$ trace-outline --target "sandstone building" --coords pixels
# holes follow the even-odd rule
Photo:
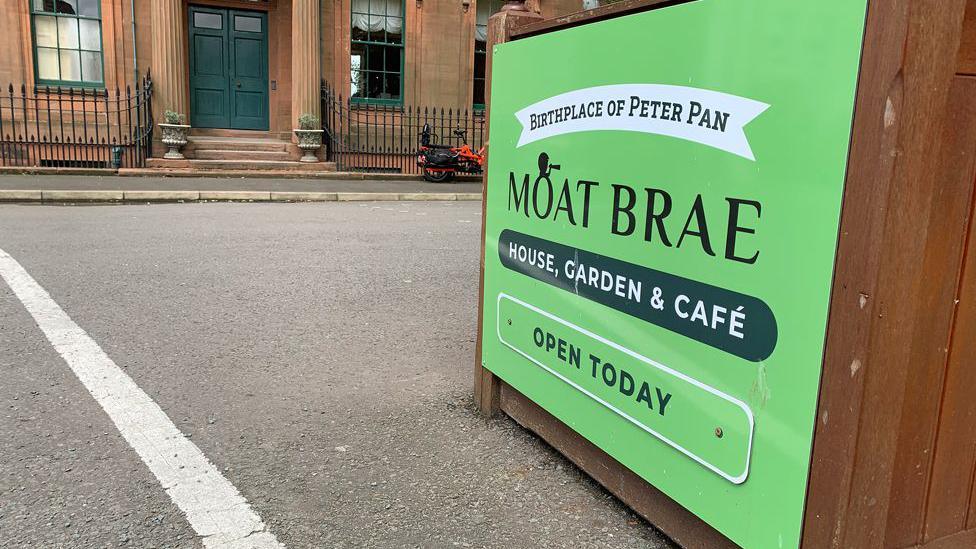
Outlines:
[[[158,123],[163,109],[184,113],[195,134],[215,132],[226,137],[251,135],[288,141],[299,116],[305,112],[320,116],[323,85],[348,98],[351,110],[396,109],[419,104],[442,108],[477,110],[483,104],[487,18],[505,3],[498,0],[5,0],[0,26],[0,81],[4,95],[13,106],[0,135],[20,132],[17,113],[21,85],[25,85],[24,134],[32,133],[33,122],[43,134],[44,114],[29,114],[31,99],[39,109],[54,102],[62,111],[67,109],[64,93],[97,98],[127,87],[138,91],[147,72],[152,74],[152,114]],[[581,0],[528,0],[524,5],[548,18],[582,9]],[[93,118],[104,124],[114,123],[95,106]]]

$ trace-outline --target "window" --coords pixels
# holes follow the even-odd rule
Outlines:
[[[477,0],[475,34],[473,75],[473,101],[475,108],[484,108],[486,91],[487,39],[487,28],[488,18],[493,14],[499,11],[504,3],[503,0]]]
[[[373,103],[400,104],[402,100],[402,73],[404,49],[403,31],[404,21],[403,0],[352,0],[351,89],[350,95],[354,101]]]
[[[239,31],[260,33],[261,29],[262,19],[259,17],[254,17],[238,15],[234,15],[234,25],[235,31]]]
[[[223,17],[220,13],[216,13],[197,11],[192,11],[193,21],[193,26],[196,28],[200,28],[218,30],[222,30],[223,26]]]
[[[32,24],[35,59],[35,76],[38,84],[101,87],[104,83],[100,10],[100,0],[31,0]]]

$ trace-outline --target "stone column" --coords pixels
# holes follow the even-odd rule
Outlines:
[[[184,18],[184,3],[180,0],[152,0],[151,5],[152,59],[151,71],[153,82],[154,105],[159,111],[170,110],[189,116],[188,85],[187,33]]]
[[[300,115],[308,112],[320,118],[321,69],[320,18],[320,0],[292,0],[292,38],[291,42],[292,70],[291,96],[292,106],[292,128],[297,127],[297,120]]]

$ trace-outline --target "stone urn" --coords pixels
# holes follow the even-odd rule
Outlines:
[[[298,147],[305,153],[300,159],[301,162],[319,162],[316,152],[322,145],[324,129],[294,129],[298,142]]]
[[[158,123],[162,133],[162,137],[161,142],[168,147],[168,151],[164,155],[164,159],[184,159],[184,155],[180,151],[188,142],[187,138],[190,127],[189,125],[164,123]]]

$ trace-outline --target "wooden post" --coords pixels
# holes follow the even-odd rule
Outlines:
[[[491,372],[483,367],[482,359],[483,309],[482,311],[485,264],[485,219],[488,183],[487,159],[482,180],[483,185],[481,245],[477,334],[477,340],[475,353],[474,394],[475,403],[485,418],[494,417],[499,412],[500,392],[500,380]],[[523,2],[510,2],[488,19],[488,36],[485,90],[486,96],[486,108],[490,109],[491,71],[494,45],[509,41],[514,28],[540,20],[542,16],[524,9]],[[486,122],[485,145],[486,155],[490,153],[490,125]],[[486,110],[486,120],[490,112]]]
[[[959,123],[946,107],[960,43],[966,0],[926,2],[903,0],[871,0],[869,8],[845,193],[805,520],[803,544],[807,548],[906,547],[922,542],[919,508],[925,507],[925,479],[931,454],[933,428],[917,429],[909,424],[934,414],[919,412],[939,405],[941,389],[931,390],[932,377],[926,372],[945,352],[952,299],[937,295],[942,288],[955,290],[954,258],[929,252],[965,234],[965,218],[946,223],[946,202],[938,199],[945,180],[939,168],[940,145],[948,125]],[[961,193],[950,201],[967,200]]]

